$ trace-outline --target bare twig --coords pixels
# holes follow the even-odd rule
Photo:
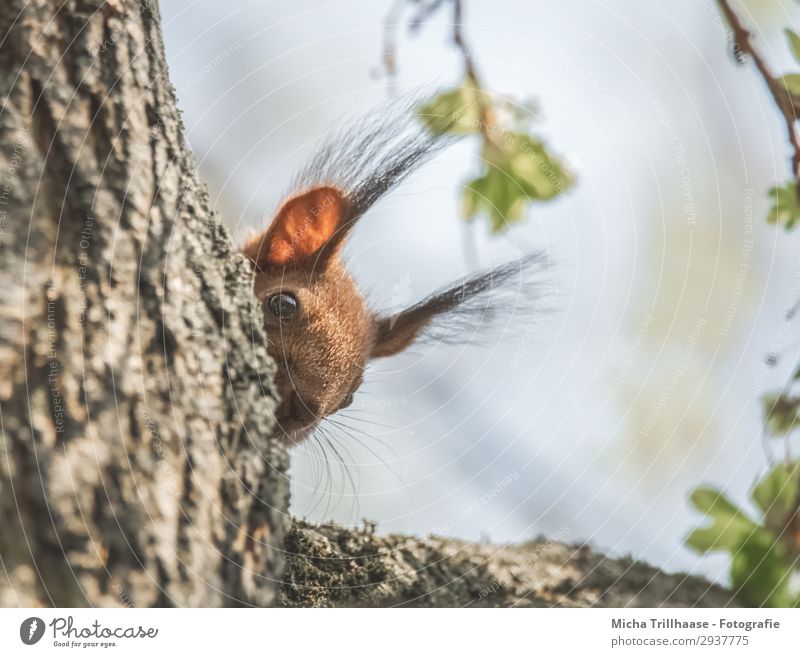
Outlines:
[[[491,111],[491,107],[485,102],[485,94],[475,64],[473,55],[464,38],[462,16],[462,0],[452,0],[453,6],[453,42],[460,52],[464,63],[466,77],[476,90],[476,101],[478,105],[479,119],[479,127],[481,132],[486,140],[492,141],[491,129],[494,124],[494,118]]]
[[[417,3],[412,0],[394,0],[384,22],[384,35],[383,66],[391,84],[397,74],[397,26],[406,4],[418,4],[418,9],[409,22],[409,31],[413,34],[419,31],[422,27],[435,13],[449,2],[452,6],[452,42],[459,52],[463,61],[465,74],[465,83],[474,89],[478,113],[478,127],[485,144],[494,142],[493,130],[495,123],[494,113],[490,104],[486,100],[486,94],[483,88],[473,55],[464,37],[463,28],[463,0],[433,0]],[[465,234],[464,249],[466,261],[472,266],[476,266],[477,260],[474,242],[474,233],[470,231]]]
[[[397,72],[396,40],[397,24],[405,4],[408,0],[394,0],[390,10],[384,22],[383,35],[384,46],[382,56],[383,66],[390,83],[395,79]]]
[[[780,79],[774,76],[766,62],[757,49],[753,45],[751,32],[746,28],[728,0],[717,0],[721,11],[725,17],[733,33],[734,51],[737,55],[741,53],[750,57],[767,86],[774,100],[784,119],[789,140],[793,150],[791,162],[792,166],[792,174],[796,180],[798,199],[800,199],[800,136],[797,129],[796,123],[798,116],[797,110],[800,105],[800,100],[791,93]]]
[[[472,80],[476,87],[480,87],[479,76],[476,69],[473,56],[464,39],[462,17],[463,13],[462,8],[462,0],[452,0],[453,6],[453,43],[459,50],[463,59],[466,73],[468,78]]]
[[[449,3],[452,7],[452,42],[460,54],[463,61],[466,81],[475,91],[479,118],[479,128],[486,141],[493,141],[492,130],[495,121],[491,106],[487,103],[484,89],[475,63],[475,59],[465,39],[463,29],[463,0],[432,0],[426,3],[420,3],[419,9],[409,22],[409,30],[413,33],[418,32],[427,21],[440,9]],[[384,40],[383,63],[387,76],[393,80],[397,73],[396,36],[396,28],[404,6],[414,0],[395,0],[384,22]]]
[[[449,0],[433,0],[426,4],[422,3],[420,8],[416,15],[410,20],[409,28],[413,31],[418,30],[424,22],[425,22]]]

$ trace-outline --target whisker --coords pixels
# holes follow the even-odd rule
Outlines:
[[[314,490],[316,491],[322,483],[322,457],[319,451],[318,439],[312,434],[312,435],[307,443],[309,449],[308,453],[310,456],[312,467],[312,474]]]
[[[347,437],[354,440],[376,458],[395,478],[404,488],[408,487],[402,476],[377,452],[366,442],[357,436],[346,432],[349,427],[343,424],[332,422],[333,426],[344,432]],[[398,461],[399,457],[392,449],[387,446],[388,449],[393,452],[392,455]],[[368,442],[371,438],[368,434],[361,432]]]
[[[342,464],[348,466],[358,466],[360,463],[356,456],[346,444],[338,440],[338,436],[335,436],[330,430],[331,426],[325,426],[323,430],[329,439],[336,438],[339,445],[348,458],[347,463],[342,460]]]
[[[372,424],[380,425],[369,419],[361,418],[351,418],[345,415],[343,415],[336,420],[327,417],[326,420],[336,422],[347,430],[356,431],[369,440],[376,442],[390,450],[395,458],[399,458],[392,445],[375,434],[369,434],[361,428],[347,423],[343,420],[351,420],[355,422],[371,425]],[[383,427],[396,431],[396,427],[384,425]]]
[[[381,414],[360,409],[348,408],[348,409],[341,411],[337,414],[348,419],[359,422],[369,422],[371,425],[380,427],[395,431],[397,427],[396,426],[379,422],[370,418],[352,417],[347,417],[352,413],[366,413],[378,417],[385,418],[385,416]]]
[[[323,455],[322,461],[326,474],[327,472],[326,482],[327,482],[323,489],[319,488],[314,492],[319,494],[319,498],[314,504],[308,512],[312,513],[318,509],[323,500],[327,497],[329,502],[330,496],[325,495],[326,489],[329,493],[332,489],[332,475],[330,469],[330,460],[320,435],[316,431],[311,435],[317,443]],[[323,512],[323,516],[327,514],[327,507],[325,512]]]
[[[352,494],[351,498],[353,502],[354,519],[357,519],[360,508],[358,500],[358,492],[360,489],[360,480],[358,486],[356,483],[349,468],[342,457],[339,451],[333,443],[332,437],[327,431],[323,429],[322,434],[330,447],[336,455],[350,483]]]

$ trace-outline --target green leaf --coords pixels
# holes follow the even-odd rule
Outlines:
[[[789,584],[793,569],[785,549],[770,533],[763,529],[754,533],[732,554],[731,571],[732,588],[740,599],[746,606],[789,607],[797,606],[797,598],[790,590]]]
[[[800,399],[786,396],[778,394],[779,395],[765,395],[763,399],[765,422],[769,433],[775,436],[783,436],[788,434],[800,426]]]
[[[543,142],[527,133],[527,129],[536,113],[532,103],[513,103],[510,99],[492,98],[469,80],[459,87],[439,94],[417,110],[419,119],[435,134],[480,135],[482,139],[482,166],[479,175],[466,183],[462,194],[461,207],[464,218],[470,220],[481,215],[488,217],[492,232],[500,232],[510,224],[523,220],[528,203],[536,201],[547,201],[561,194],[574,184],[573,176],[557,158],[548,152]],[[491,122],[487,127],[480,122],[485,119]]]
[[[481,103],[491,104],[491,99],[483,92],[477,89],[469,81],[450,91],[444,92],[436,96],[429,102],[418,109],[417,114],[421,121],[435,134],[448,133],[462,135],[476,134],[480,132],[481,115],[480,111]]]
[[[699,487],[693,491],[690,497],[690,501],[697,511],[707,515],[718,516],[716,515],[733,516],[742,512],[732,503],[720,492],[708,487]]]
[[[796,181],[792,180],[783,185],[770,188],[768,193],[772,201],[772,205],[769,212],[767,219],[769,223],[777,225],[783,225],[786,230],[791,230],[800,219],[800,205],[798,202],[797,186]]]
[[[542,142],[526,134],[507,131],[500,136],[485,143],[483,151],[483,174],[466,184],[462,199],[462,212],[467,220],[483,214],[489,217],[491,230],[497,232],[524,218],[526,205],[534,201],[547,201],[559,195],[575,183],[573,178],[564,165],[548,152]]]
[[[686,543],[698,552],[705,552],[713,550],[727,550],[733,552],[739,548],[753,533],[759,530],[758,526],[738,508],[729,501],[719,492],[709,488],[699,488],[692,492],[690,500],[697,510],[707,515],[711,522],[707,527],[699,528],[692,531],[687,538]]]
[[[782,76],[778,79],[784,86],[789,93],[800,96],[800,73],[793,73]]]
[[[687,544],[697,551],[724,550],[731,554],[730,576],[733,590],[744,606],[792,607],[800,605],[795,583],[797,571],[793,547],[782,539],[787,519],[793,514],[800,485],[800,461],[774,468],[754,486],[750,496],[764,514],[765,525],[758,525],[719,492],[709,488],[698,488],[691,495],[691,503],[711,520],[710,525],[694,530],[687,538]],[[775,522],[774,529],[769,525]]]
[[[792,30],[787,28],[785,32],[791,51],[796,61],[800,63],[800,37],[797,33]]]
[[[512,173],[521,183],[530,197],[537,200],[550,200],[567,190],[574,183],[571,175],[559,161],[548,153],[543,143],[528,136],[510,132],[506,137],[512,142],[509,166]]]
[[[786,519],[796,510],[800,485],[800,462],[795,461],[791,464],[780,464],[774,468],[754,486],[751,495],[752,499],[767,518],[774,515],[780,517],[781,524],[777,529],[782,532]]]
[[[517,222],[523,219],[527,198],[520,186],[503,170],[494,168],[488,170],[484,175],[472,180],[466,185],[462,197],[462,209],[465,218],[469,220],[480,214],[488,216],[492,232],[501,232],[508,224]]]

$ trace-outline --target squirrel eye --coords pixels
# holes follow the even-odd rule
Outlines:
[[[271,313],[280,319],[285,320],[295,318],[299,311],[299,303],[297,299],[293,294],[287,293],[277,293],[270,297],[267,302],[267,307]]]

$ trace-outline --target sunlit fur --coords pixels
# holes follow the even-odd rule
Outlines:
[[[300,315],[292,321],[278,320],[265,306],[264,313],[269,352],[278,364],[276,384],[281,401],[277,414],[281,432],[290,443],[295,444],[305,439],[321,419],[337,411],[362,382],[364,369],[371,353],[374,337],[374,321],[352,279],[336,258],[323,269],[313,273],[303,270],[288,270],[278,275],[262,272],[256,274],[255,291],[259,299],[267,299],[279,291],[290,291],[299,299]]]
[[[254,291],[262,306],[269,352],[278,365],[276,385],[280,401],[276,416],[280,436],[292,446],[305,440],[323,420],[347,405],[361,384],[368,360],[400,353],[424,334],[444,340],[451,339],[499,314],[508,314],[520,300],[534,295],[527,273],[530,265],[547,262],[543,254],[528,256],[456,283],[389,317],[370,310],[341,261],[340,251],[354,225],[376,201],[445,143],[441,134],[434,135],[421,130],[416,122],[394,116],[384,123],[369,121],[356,133],[343,132],[339,140],[327,140],[298,181],[301,190],[287,198],[265,230],[251,238],[242,249],[254,268]],[[279,319],[269,310],[269,298],[280,292],[293,294],[299,302],[299,313],[291,319]]]

